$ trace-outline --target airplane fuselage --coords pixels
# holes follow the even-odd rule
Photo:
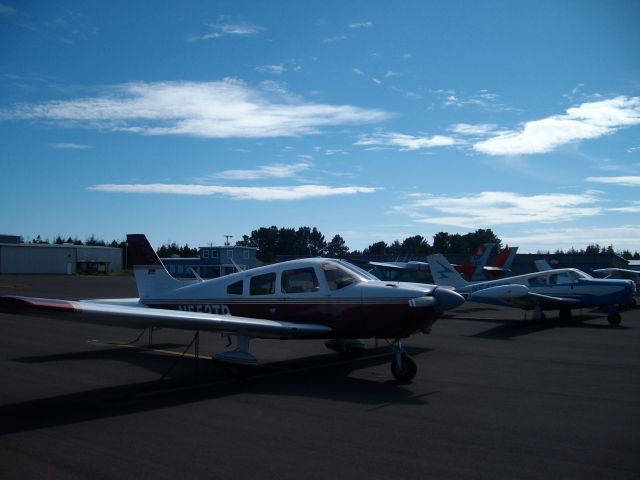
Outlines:
[[[262,319],[326,325],[332,328],[331,338],[403,338],[420,331],[428,331],[443,309],[435,305],[427,305],[435,294],[441,303],[460,303],[461,299],[451,296],[451,292],[432,285],[379,281],[343,262],[325,259],[306,259],[276,264],[184,286],[183,288],[141,299],[149,307],[231,315]]]

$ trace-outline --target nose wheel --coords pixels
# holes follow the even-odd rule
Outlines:
[[[394,350],[395,354],[391,364],[391,372],[396,380],[401,383],[410,383],[417,373],[417,365],[407,354],[400,340],[396,340],[392,345],[392,349]]]

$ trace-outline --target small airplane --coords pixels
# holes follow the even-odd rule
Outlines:
[[[492,261],[490,265],[486,265],[488,257],[496,244],[486,243],[474,251],[474,252],[464,264],[452,264],[456,269],[467,278],[477,279],[483,279],[488,275],[492,278],[499,278],[509,273],[518,247],[507,247]],[[429,263],[420,261],[396,262],[373,262],[368,263],[375,267],[369,271],[379,279],[393,281],[405,281],[423,283],[433,283]]]
[[[144,234],[127,235],[128,251],[140,298],[89,300],[74,301],[15,296],[0,296],[0,312],[50,317],[59,319],[132,328],[171,328],[195,331],[219,332],[228,337],[236,337],[236,349],[214,355],[216,359],[230,366],[233,373],[238,366],[257,365],[257,360],[249,351],[250,339],[327,339],[326,346],[344,355],[356,353],[365,347],[360,338],[392,339],[391,347],[394,353],[391,365],[392,374],[399,382],[410,382],[417,372],[416,364],[406,353],[401,340],[419,332],[429,332],[433,323],[445,311],[461,305],[464,301],[462,296],[450,290],[432,285],[382,282],[358,267],[343,261],[325,258],[294,260],[235,273],[214,279],[183,282],[171,277]]]
[[[621,316],[612,306],[625,303],[635,292],[635,284],[628,280],[596,279],[584,272],[571,268],[556,269],[515,276],[499,280],[471,283],[464,280],[442,254],[436,254],[428,257],[435,283],[441,286],[450,286],[465,297],[468,301],[521,308],[527,310],[534,309],[534,318],[545,318],[543,310],[559,310],[560,318],[564,320],[571,318],[571,310],[576,308],[595,307],[609,307],[608,321],[612,325],[618,325],[621,321]]]
[[[636,296],[640,291],[640,271],[632,270],[628,269],[614,268],[605,268],[603,269],[597,269],[593,270],[593,273],[599,276],[602,275],[604,276],[599,278],[612,279],[626,279],[630,280],[634,282],[636,286]],[[631,298],[628,302],[629,306],[636,306],[637,302],[635,298]]]
[[[613,279],[625,279],[633,281],[636,287],[636,295],[640,294],[640,271],[616,268],[604,268],[602,269],[595,269],[591,271],[596,275],[596,278]],[[534,261],[538,271],[550,270],[554,268],[545,259],[540,259]],[[638,304],[635,298],[632,297],[627,300],[626,306],[634,307]]]

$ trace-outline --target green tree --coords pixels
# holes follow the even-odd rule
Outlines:
[[[344,256],[349,253],[349,249],[346,245],[345,240],[339,235],[337,233],[327,245],[327,256],[339,258]]]
[[[386,252],[388,247],[385,241],[379,241],[372,244],[363,250],[363,254],[368,255],[384,255]]]

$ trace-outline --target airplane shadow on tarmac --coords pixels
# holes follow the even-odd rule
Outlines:
[[[128,348],[115,348],[93,352],[86,352],[19,358],[12,361],[35,363],[64,360],[110,360],[131,362],[162,374],[175,363],[170,375],[158,380],[96,389],[0,406],[0,436],[9,434],[159,409],[231,396],[237,394],[259,394],[307,397],[369,405],[374,409],[393,404],[424,406],[430,403],[424,398],[439,392],[416,395],[406,386],[397,383],[390,377],[383,381],[349,377],[352,371],[390,362],[391,354],[387,349],[372,349],[354,360],[344,360],[332,353],[267,364],[252,368],[242,380],[232,377],[226,368],[216,361],[205,359],[183,358],[176,364],[175,359],[160,355],[149,355],[147,351]],[[413,355],[429,352],[430,349],[407,347],[407,352]]]
[[[575,315],[570,320],[564,320],[554,317],[547,317],[546,319],[534,320],[500,319],[478,319],[469,321],[479,321],[496,323],[500,324],[490,329],[470,336],[476,338],[511,340],[518,337],[556,328],[574,328],[604,330],[628,330],[632,327],[622,325],[614,326],[607,323],[585,323],[588,321],[602,318],[602,314],[589,314]]]

